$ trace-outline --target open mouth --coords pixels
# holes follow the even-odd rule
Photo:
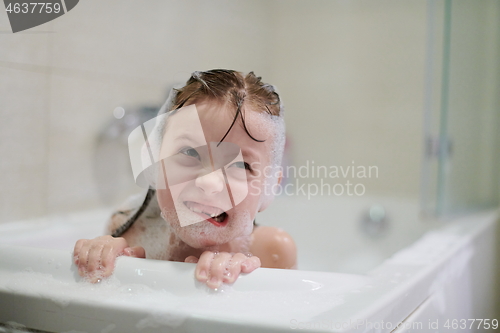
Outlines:
[[[215,224],[215,222],[219,225],[225,222],[228,214],[221,209],[217,207],[209,206],[201,204],[196,202],[188,201],[183,201],[184,205],[190,210],[201,215],[205,219]]]

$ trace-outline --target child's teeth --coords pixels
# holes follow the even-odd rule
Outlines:
[[[189,209],[194,212],[197,213],[205,214],[206,215],[217,220],[221,219],[221,218],[224,213],[221,209],[217,209],[218,213],[212,213],[206,212],[199,208],[194,206],[194,205],[187,203],[189,204],[186,204],[188,208]],[[213,211],[212,209],[209,210]]]
[[[191,209],[193,212],[200,213],[208,215],[213,218],[217,216],[218,216],[218,215],[214,213],[210,214],[207,213],[201,210],[194,208]]]

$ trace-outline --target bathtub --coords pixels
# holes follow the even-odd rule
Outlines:
[[[103,233],[110,210],[104,209],[0,225],[0,332],[39,330],[43,332],[286,332],[296,331],[317,332],[471,332],[492,330],[498,317],[495,308],[495,274],[498,210],[491,210],[443,221],[418,219],[418,202],[397,198],[344,197],[324,198],[278,197],[266,211],[258,215],[257,223],[285,228],[294,237],[299,251],[298,262],[299,270],[259,269],[238,279],[235,284],[212,291],[194,280],[194,264],[121,257],[117,259],[115,275],[95,285],[82,281],[72,263],[72,247],[78,238],[92,238]],[[380,205],[387,213],[387,226],[384,232],[375,235],[367,233],[362,224],[369,206]]]

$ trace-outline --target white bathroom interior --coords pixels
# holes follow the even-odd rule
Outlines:
[[[289,176],[284,182],[307,186],[313,184],[362,183],[363,195],[312,195],[305,199],[302,193],[281,194],[257,222],[281,227],[297,238],[300,270],[362,275],[382,264],[386,259],[418,240],[429,230],[475,214],[497,211],[500,199],[500,1],[493,0],[468,1],[464,0],[322,0],[188,1],[86,0],[58,19],[13,35],[6,12],[0,12],[0,118],[0,244],[69,250],[76,239],[104,233],[107,215],[130,195],[144,191],[135,185],[129,162],[127,136],[135,127],[155,116],[172,86],[186,81],[192,71],[219,68],[252,71],[277,87],[285,106],[287,138],[284,166],[376,166],[376,176],[342,178]],[[488,268],[488,302],[480,306],[500,320],[500,246],[490,248],[480,264]],[[74,233],[53,234],[53,225],[63,229],[66,222],[79,225]],[[327,251],[331,261],[314,260],[316,254]],[[468,305],[473,314],[477,300]],[[320,210],[329,210],[326,218]]]

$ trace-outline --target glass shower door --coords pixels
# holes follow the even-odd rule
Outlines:
[[[428,1],[428,39],[425,126],[426,148],[423,168],[422,187],[422,203],[424,212],[440,215],[454,215],[495,206],[499,204],[500,179],[500,2],[493,0],[470,1],[464,0]]]

